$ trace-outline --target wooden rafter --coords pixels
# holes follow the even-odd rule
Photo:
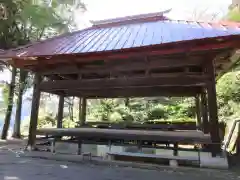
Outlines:
[[[197,87],[181,87],[175,86],[177,87],[163,87],[135,88],[122,88],[114,89],[94,90],[75,90],[57,91],[53,93],[59,94],[63,94],[66,96],[83,96],[89,98],[110,98],[131,97],[144,97],[165,96],[174,96],[178,97],[187,96],[195,96],[195,95],[200,93],[201,92],[201,88]]]
[[[41,90],[43,91],[50,90],[54,91],[59,90],[66,90],[71,89],[75,90],[86,89],[97,89],[118,88],[143,87],[167,86],[204,86],[205,82],[210,78],[208,76],[198,75],[200,76],[182,75],[180,76],[167,76],[153,77],[121,78],[98,79],[86,80],[62,80],[50,81],[42,82],[40,86]]]
[[[77,74],[82,73],[80,74],[91,73],[102,73],[117,72],[136,71],[149,69],[148,70],[154,69],[165,68],[186,67],[189,66],[201,66],[202,60],[203,59],[198,58],[194,58],[192,59],[162,59],[151,61],[147,61],[149,62],[138,60],[140,61],[131,62],[131,60],[128,61],[130,62],[116,63],[106,63],[102,65],[82,65],[82,67],[79,67],[75,65],[65,66],[63,67],[61,66],[50,70],[46,70],[40,73],[43,75],[58,74]]]

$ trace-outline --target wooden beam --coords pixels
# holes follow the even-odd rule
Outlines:
[[[201,88],[197,87],[152,87],[148,88],[144,87],[146,88],[129,88],[109,89],[102,89],[104,90],[99,89],[95,90],[96,89],[90,90],[67,90],[63,92],[60,93],[64,94],[66,96],[79,96],[77,97],[83,96],[89,98],[113,98],[134,97],[144,97],[165,96],[172,96],[179,97],[186,96],[193,97],[201,92]],[[54,92],[57,94],[60,92]]]
[[[34,148],[35,144],[36,134],[37,127],[38,115],[40,99],[40,96],[41,92],[39,86],[42,79],[42,78],[39,74],[35,74],[34,81],[34,86],[33,95],[31,111],[30,122],[29,131],[28,142],[28,146],[30,149]]]
[[[63,118],[64,103],[64,96],[62,95],[60,95],[59,98],[58,110],[57,123],[57,128],[62,128],[63,126],[62,122]]]
[[[210,132],[213,145],[212,148],[213,146],[212,152],[214,157],[217,153],[220,153],[221,149],[219,130],[218,116],[218,112],[216,95],[215,76],[213,61],[209,60],[206,64],[206,70],[207,74],[211,77],[211,80],[207,82],[207,86],[208,102],[209,116],[210,128]]]
[[[80,124],[80,125],[84,125],[86,121],[86,113],[87,103],[87,99],[84,97],[80,98],[82,99],[81,108]]]
[[[208,112],[208,108],[207,101],[206,92],[204,91],[200,94],[201,98],[201,111],[202,121],[203,131],[205,134],[209,133],[209,127]]]
[[[83,98],[79,97],[79,115],[78,119],[79,121],[79,125],[82,126],[81,122],[82,110],[82,99]],[[66,94],[65,92],[64,94]]]
[[[137,62],[131,62],[130,60],[127,62],[125,61],[122,63],[118,61],[118,63],[114,63],[110,62],[102,65],[94,65],[96,66],[90,65],[84,65],[81,68],[73,65],[71,66],[58,67],[50,70],[46,70],[42,72],[42,75],[59,74],[77,74],[82,73],[80,74],[93,73],[104,73],[115,72],[136,71],[149,69],[148,70],[154,69],[165,68],[170,68],[192,66],[201,66],[202,61],[203,60],[199,58],[187,59],[172,59],[168,58],[170,59],[162,59],[151,61],[146,62],[146,61],[139,59],[139,61]]]
[[[144,87],[165,86],[204,86],[206,81],[208,80],[208,76],[199,76],[181,75],[183,76],[153,77],[143,77],[123,78],[101,79],[83,80],[85,79],[79,80],[62,80],[50,81],[42,82],[40,86],[41,90],[45,91],[68,90],[73,89],[71,90],[90,89],[98,89],[119,88],[140,87]]]
[[[199,95],[196,95],[195,97],[195,101],[196,113],[196,117],[197,121],[196,122],[198,131],[199,130],[201,130],[202,129],[201,116],[200,110],[201,112],[200,107],[200,99]]]
[[[97,128],[76,128],[60,129],[56,129],[51,128],[47,129],[38,129],[38,132],[37,130],[38,135],[50,135],[54,136],[58,135],[65,136],[75,136],[80,137],[84,140],[95,139],[120,140],[151,141],[156,141],[154,142],[163,141],[169,141],[173,143],[175,142],[186,143],[209,143],[211,140],[209,136],[205,135],[204,136],[202,132],[194,131],[159,131],[145,130],[144,132],[141,130],[118,129],[114,129],[104,128],[105,129]]]
[[[79,126],[83,126],[85,124],[86,120],[86,111],[87,101],[85,97],[80,97],[79,100]]]

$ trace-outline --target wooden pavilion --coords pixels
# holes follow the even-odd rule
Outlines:
[[[83,99],[82,106],[84,112],[86,107],[86,98],[106,98],[129,97],[164,96],[189,96],[196,97],[198,106],[199,122],[201,122],[204,133],[210,133],[211,141],[214,145],[213,152],[220,152],[220,144],[215,83],[217,77],[224,73],[236,62],[235,53],[240,46],[240,24],[234,23],[214,23],[170,20],[165,17],[163,13],[154,13],[150,14],[140,15],[94,22],[91,27],[76,32],[70,33],[35,43],[6,52],[2,57],[11,58],[10,63],[14,66],[28,70],[35,73],[35,81],[33,96],[30,126],[29,145],[34,145],[36,136],[39,102],[41,92],[46,92],[59,95],[58,129],[62,127],[63,107],[64,97],[69,96],[76,96]],[[86,119],[83,112],[82,119]]]

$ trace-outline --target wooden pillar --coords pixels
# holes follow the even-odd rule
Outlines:
[[[80,127],[81,125],[82,111],[82,99],[83,98],[79,97],[79,118],[78,119]]]
[[[195,95],[195,102],[196,112],[196,116],[197,122],[196,120],[197,129],[200,130],[202,129],[201,112],[200,106],[201,108],[200,103],[200,98],[198,94],[196,97]]]
[[[62,128],[63,127],[62,123],[63,117],[64,103],[64,96],[62,95],[60,95],[59,98],[58,110],[57,123],[57,128]]]
[[[38,119],[38,113],[39,109],[40,97],[41,92],[40,91],[39,86],[41,82],[42,78],[39,74],[35,74],[34,81],[33,97],[32,100],[31,114],[30,119],[29,133],[28,140],[28,146],[30,149],[34,148],[35,144],[36,136],[37,125]]]
[[[86,121],[86,111],[87,101],[85,97],[81,97],[83,98],[79,98],[79,125],[80,127],[84,125]],[[79,137],[78,142],[78,154],[81,154],[82,152],[82,141]]]
[[[209,126],[208,113],[207,100],[206,93],[204,90],[201,94],[201,108],[202,124],[202,129],[205,134],[209,133]]]
[[[207,62],[206,70],[208,75],[210,76],[208,81],[207,82],[206,86],[207,86],[208,104],[209,119],[210,127],[210,133],[213,145],[212,146],[212,150],[213,156],[220,152],[221,149],[219,132],[218,113],[217,103],[216,88],[215,73],[214,71],[213,60]]]
[[[78,125],[83,126],[85,124],[86,120],[86,111],[87,101],[85,97],[81,97],[83,98],[79,98],[79,118],[80,124]]]

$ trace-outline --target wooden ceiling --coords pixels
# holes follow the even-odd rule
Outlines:
[[[206,62],[210,62],[215,61],[215,67],[220,69],[224,66],[221,64],[228,62],[228,58],[230,55],[229,51],[222,52],[214,52],[202,54],[193,54],[189,56],[182,54],[177,54],[170,56],[150,56],[128,59],[102,60],[72,64],[60,64],[39,69],[39,73],[47,78],[42,82],[40,87],[42,91],[67,96],[82,96],[90,98],[138,97],[149,96],[194,96],[202,92],[202,91],[210,77],[205,71]],[[218,56],[215,60],[213,59]]]

